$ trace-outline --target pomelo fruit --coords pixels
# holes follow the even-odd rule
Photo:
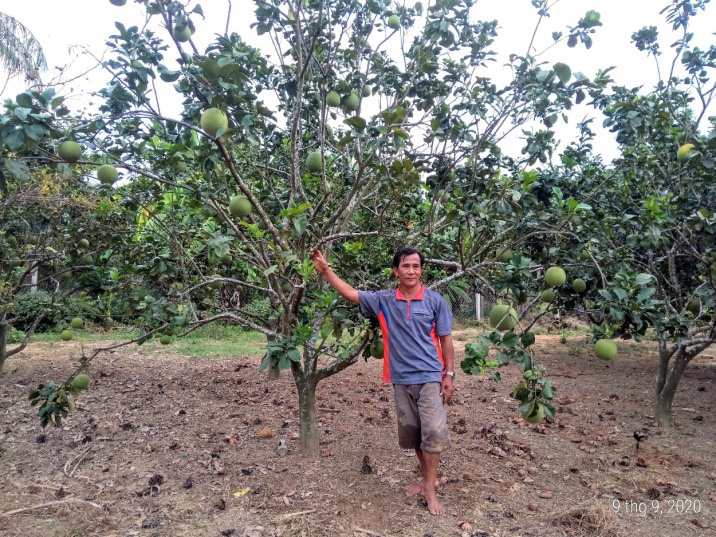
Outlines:
[[[401,25],[399,16],[394,14],[389,17],[387,21],[387,26],[392,29],[395,30],[399,29]]]
[[[118,171],[114,166],[107,164],[100,166],[97,170],[97,177],[100,182],[106,185],[112,185],[116,181],[118,177]]]
[[[229,206],[229,211],[233,216],[241,218],[245,217],[251,212],[252,206],[249,200],[245,196],[239,195],[231,198]]]
[[[61,332],[60,337],[63,341],[69,341],[73,339],[73,333],[70,329],[66,329]]]
[[[81,265],[93,265],[94,263],[94,259],[91,254],[87,254],[83,256],[82,256],[79,261]]]
[[[545,279],[547,283],[550,287],[557,287],[563,284],[566,280],[566,273],[561,267],[555,266],[548,269],[545,274]]]
[[[535,403],[534,409],[531,414],[527,416],[523,415],[523,419],[528,422],[533,424],[540,423],[544,417],[544,407],[539,403]]]
[[[84,249],[89,248],[90,244],[88,240],[84,238],[78,241],[78,247],[82,249]]]
[[[384,348],[384,344],[382,339],[376,339],[371,343],[370,348],[370,353],[372,357],[377,358],[383,358]]]
[[[283,293],[285,294],[289,294],[293,289],[293,287],[290,281],[282,278],[280,283],[280,287]]]
[[[689,154],[694,148],[694,144],[683,144],[679,149],[677,153],[677,158],[678,162],[685,162],[691,158]]]
[[[190,40],[193,33],[189,25],[185,25],[181,26],[175,26],[173,30],[173,35],[177,42],[186,42]]]
[[[72,329],[80,329],[82,328],[84,324],[84,320],[80,317],[76,317],[71,320],[71,321],[70,325]]]
[[[610,360],[614,358],[617,354],[617,346],[615,342],[609,339],[601,339],[596,342],[594,347],[594,351],[597,357],[603,360]]]
[[[505,304],[496,304],[490,312],[489,317],[491,326],[499,330],[509,330],[513,328],[517,322],[518,318],[518,315],[515,309]]]
[[[306,166],[309,172],[315,175],[320,173],[322,169],[322,154],[318,151],[314,151],[309,153],[306,159]]]
[[[167,345],[171,343],[171,336],[165,334],[160,337],[160,344],[163,345]]]
[[[587,249],[580,251],[579,259],[582,261],[586,261],[590,260],[590,255]]]
[[[328,124],[326,124],[325,127],[325,131],[327,136],[329,137],[333,137],[334,131],[332,126]]]
[[[363,97],[370,97],[372,94],[372,90],[371,86],[365,85],[362,89],[362,93]]]
[[[691,299],[688,303],[686,309],[694,315],[698,315],[700,311],[701,306],[701,302],[699,297],[694,296]]]
[[[226,129],[228,126],[228,119],[225,113],[221,110],[217,108],[209,108],[202,113],[200,124],[201,128],[211,136],[215,137],[217,133],[220,129]]]
[[[503,247],[504,248],[499,249],[497,253],[497,258],[496,256],[497,261],[505,263],[509,262],[512,258],[513,257],[513,253],[511,249]]]
[[[331,107],[338,107],[340,104],[341,99],[339,94],[334,91],[332,91],[327,94],[326,99],[326,104]]]
[[[544,291],[543,291],[541,295],[541,301],[546,303],[550,303],[554,301],[556,297],[555,293],[552,289],[548,289]]]
[[[222,255],[220,258],[220,262],[224,264],[228,264],[232,263],[233,259],[233,256],[230,254],[229,253]]]
[[[208,284],[208,286],[212,289],[219,289],[223,286],[223,281],[218,280],[220,281],[214,281]],[[224,278],[219,274],[213,274],[209,277],[213,279],[217,279]]]
[[[128,0],[110,0],[110,2],[112,5],[120,7],[125,5],[127,1]]]
[[[567,339],[563,334],[560,338],[560,342],[561,344],[565,344],[567,343]]]
[[[68,140],[61,143],[58,149],[58,156],[64,161],[70,163],[74,163],[78,161],[81,157],[83,151],[81,146],[77,143],[73,141]]]
[[[575,279],[572,283],[572,289],[578,293],[582,293],[586,291],[586,283],[583,279],[579,278]]]
[[[358,108],[360,103],[359,96],[354,93],[352,93],[346,97],[343,102],[345,108],[349,111],[356,111]]]
[[[73,389],[82,390],[87,388],[89,384],[89,380],[90,380],[88,375],[84,373],[81,373],[75,377],[72,381],[71,386]]]

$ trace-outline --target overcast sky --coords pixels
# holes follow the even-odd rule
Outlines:
[[[657,83],[657,75],[654,60],[637,50],[630,42],[630,34],[644,26],[655,25],[660,30],[662,72],[668,71],[670,45],[676,38],[659,11],[669,3],[665,0],[561,0],[556,3],[550,18],[542,23],[534,48],[540,52],[552,43],[552,31],[566,31],[566,25],[574,25],[590,8],[599,11],[604,25],[596,31],[592,50],[586,50],[582,44],[571,50],[563,42],[540,57],[549,63],[563,62],[591,77],[601,68],[617,66],[611,74],[617,83],[628,86],[643,86],[646,92]],[[127,25],[141,25],[144,20],[142,7],[129,0],[125,7],[115,7],[107,0],[0,0],[0,11],[15,17],[32,32],[44,48],[49,68],[42,78],[46,81],[59,74],[55,67],[64,67],[84,49],[98,58],[104,56],[106,38],[116,31],[113,21],[118,20]],[[472,12],[475,19],[499,20],[500,30],[494,48],[501,56],[492,74],[498,81],[506,76],[499,71],[509,53],[516,52],[524,54],[538,16],[528,0],[478,0]],[[229,0],[202,0],[201,4],[207,20],[196,19],[197,31],[193,38],[200,51],[219,33],[224,33]],[[260,37],[249,27],[253,21],[254,3],[250,0],[234,0],[229,29],[237,32],[250,44],[264,49],[266,53],[275,56],[265,37]],[[98,69],[75,81],[63,91],[74,108],[92,107],[87,92],[106,84],[107,76]],[[702,47],[713,41],[713,32],[716,25],[716,10],[709,6],[695,21],[691,27]],[[572,112],[570,126],[558,125],[559,139],[567,142],[574,137],[574,124],[586,114],[595,114],[583,105]],[[91,66],[93,60],[88,56],[78,59],[66,69],[64,78],[78,76]],[[596,149],[609,158],[615,154],[614,144],[609,133],[600,132]],[[178,114],[179,101],[169,92],[162,99],[162,112]],[[2,97],[13,97],[24,89],[24,82],[18,78],[10,82]],[[510,145],[519,146],[519,140],[512,140]]]

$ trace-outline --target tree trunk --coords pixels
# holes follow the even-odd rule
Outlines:
[[[0,377],[3,373],[3,370],[5,361],[7,356],[7,344],[6,346],[7,339],[8,323],[4,319],[0,319]]]
[[[655,417],[660,426],[665,427],[673,427],[674,423],[672,406],[675,393],[681,378],[690,360],[682,348],[674,354],[672,361],[666,354],[666,349],[660,350],[660,361],[656,381]]]
[[[318,455],[319,451],[319,432],[316,408],[316,384],[311,378],[296,378],[296,385],[298,390],[299,400],[300,435],[301,451],[303,455],[312,456]]]

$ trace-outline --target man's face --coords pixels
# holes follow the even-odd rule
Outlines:
[[[404,287],[411,287],[419,284],[422,271],[420,262],[420,258],[418,254],[411,254],[404,257],[397,268],[393,268],[394,273]]]

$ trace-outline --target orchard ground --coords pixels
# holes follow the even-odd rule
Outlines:
[[[656,344],[620,342],[620,354],[612,363],[596,360],[586,334],[570,335],[566,344],[559,344],[559,334],[539,335],[535,352],[557,386],[555,422],[533,426],[523,422],[509,393],[521,375],[516,368],[502,370],[503,382],[496,385],[488,378],[470,377],[458,372],[456,397],[448,412],[453,449],[446,453],[440,468],[439,495],[448,515],[433,519],[419,498],[406,498],[401,489],[419,478],[414,454],[397,447],[392,389],[380,381],[380,360],[362,361],[319,385],[318,402],[321,427],[321,456],[311,460],[298,454],[297,398],[293,381],[285,371],[277,382],[256,373],[264,342],[250,333],[237,344],[206,337],[202,343],[178,342],[163,348],[156,342],[124,348],[98,358],[90,368],[91,387],[77,399],[77,409],[60,428],[41,430],[26,395],[41,380],[71,374],[82,345],[91,348],[101,336],[65,342],[43,338],[7,362],[7,374],[0,382],[0,533],[9,537],[96,536],[376,536],[460,536],[643,535],[696,536],[716,532],[716,349],[710,348],[687,369],[674,402],[677,427],[670,432],[656,427],[651,409]],[[457,351],[476,338],[478,328],[456,331]],[[281,457],[275,448],[282,437],[288,441],[289,453]],[[647,433],[638,451],[634,431]],[[271,429],[271,439],[259,436],[263,428]]]

